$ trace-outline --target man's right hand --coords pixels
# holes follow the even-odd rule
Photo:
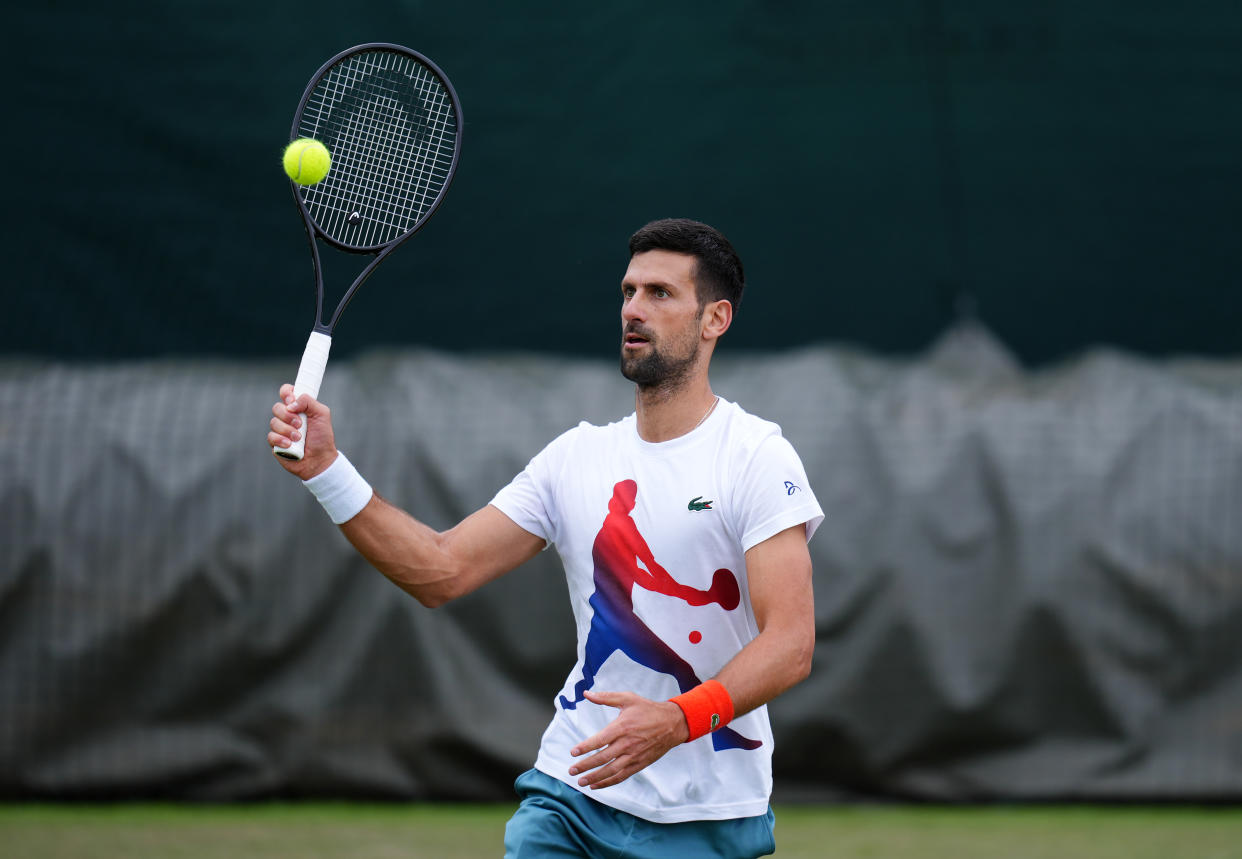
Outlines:
[[[306,393],[295,399],[293,395],[293,385],[286,383],[280,387],[280,400],[273,405],[269,431],[267,438],[269,446],[276,448],[287,447],[304,433],[306,440],[303,459],[296,461],[277,456],[277,461],[287,470],[305,481],[325,470],[336,458],[338,453],[335,445],[330,409]]]

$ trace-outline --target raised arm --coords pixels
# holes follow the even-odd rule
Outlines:
[[[489,505],[477,511],[448,531],[438,532],[374,494],[371,500],[360,513],[340,526],[343,533],[360,553],[385,576],[428,607],[435,607],[472,591],[534,557],[545,546],[541,539],[521,528],[498,509]]]
[[[484,507],[447,532],[437,532],[374,493],[357,514],[340,524],[343,534],[366,559],[393,582],[427,606],[434,607],[472,591],[535,556],[543,547],[543,540],[523,529],[493,506]],[[305,481],[322,474],[338,459],[329,408],[305,394],[295,402],[290,384],[281,387],[280,401],[273,405],[268,444],[280,448],[306,432],[305,456],[299,461],[276,458],[284,468]]]

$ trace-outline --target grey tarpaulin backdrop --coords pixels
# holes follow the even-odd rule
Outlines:
[[[800,451],[828,516],[814,543],[819,644],[812,678],[775,704],[778,796],[884,795],[929,798],[1242,798],[1242,362],[1157,363],[1103,350],[1040,373],[1022,372],[983,330],[964,324],[919,360],[888,360],[827,347],[717,361],[716,390],[779,422]],[[424,610],[360,561],[306,493],[273,462],[262,441],[274,385],[288,364],[164,361],[101,366],[9,362],[0,366],[0,788],[5,797],[168,796],[203,798],[326,796],[508,798],[510,777],[529,764],[573,651],[572,626],[554,552],[446,609]],[[428,352],[383,352],[332,364],[325,383],[343,447],[382,493],[441,528],[481,505],[546,442],[581,417],[602,421],[628,412],[631,393],[612,365],[529,356],[460,357]]]

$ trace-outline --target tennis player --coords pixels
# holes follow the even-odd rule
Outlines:
[[[703,223],[679,219],[651,222],[630,237],[630,262],[621,283],[621,372],[636,385],[635,413],[606,427],[581,423],[555,439],[484,508],[440,534],[376,495],[336,446],[328,407],[284,385],[274,409],[267,443],[282,447],[306,433],[306,453],[302,461],[276,460],[306,483],[357,550],[392,581],[430,608],[469,593],[555,544],[565,569],[578,633],[577,661],[557,699],[533,767],[515,782],[521,804],[506,828],[506,856],[753,857],[775,850],[770,794],[773,739],[765,704],[808,676],[814,643],[812,571],[807,542],[823,517],[799,458],[778,427],[713,394],[707,371],[717,343],[730,327],[744,289],[743,265],[726,237]]]

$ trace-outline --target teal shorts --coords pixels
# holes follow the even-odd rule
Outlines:
[[[505,859],[533,859],[537,857],[577,857],[657,859],[710,857],[724,859],[747,859],[775,852],[773,810],[757,817],[664,824],[651,822],[601,804],[571,787],[532,768],[514,782],[521,804],[507,825],[505,835]]]

